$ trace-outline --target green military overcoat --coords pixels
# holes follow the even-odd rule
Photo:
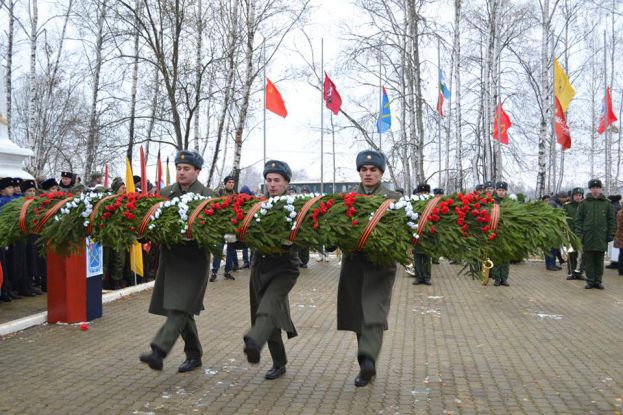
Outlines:
[[[608,241],[612,240],[614,236],[616,228],[613,205],[603,194],[596,198],[589,194],[584,200],[579,203],[575,219],[575,232],[581,240],[584,251],[607,251],[608,247]]]
[[[260,315],[269,316],[276,327],[286,332],[289,339],[298,335],[291,318],[288,295],[294,286],[300,273],[299,268],[300,263],[296,249],[290,248],[288,252],[281,255],[264,255],[256,252],[252,257],[250,280],[250,308],[252,325],[255,324],[256,317]]]
[[[577,212],[579,204],[580,203],[572,200],[564,204],[563,208],[565,211],[567,217],[567,221],[568,225],[572,232],[575,228],[575,219]]]
[[[388,327],[387,318],[389,312],[392,292],[396,274],[396,264],[379,266],[370,262],[363,253],[346,254],[342,255],[342,263],[338,288],[337,321],[337,329],[360,333],[363,324],[368,325],[381,325],[386,331]],[[381,183],[371,194],[382,195],[386,198],[398,199],[401,194],[387,190]],[[354,191],[360,194],[366,193],[361,183]]]
[[[209,253],[201,248],[193,241],[187,241],[181,244],[169,247],[161,246],[159,264],[149,309],[150,313],[167,316],[167,310],[175,310],[198,315],[203,308],[203,300],[209,276]],[[209,196],[209,190],[196,180],[184,193],[178,183],[162,188],[161,195],[170,199],[185,193],[196,193],[205,196]]]

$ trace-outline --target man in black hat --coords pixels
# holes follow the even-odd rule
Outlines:
[[[474,189],[474,191],[480,193],[484,192],[484,184],[477,184]]]
[[[59,186],[57,181],[53,178],[49,178],[44,180],[40,183],[40,187],[42,191],[47,192],[51,192],[49,193],[55,192],[59,190]]]
[[[37,295],[42,295],[42,289],[46,289],[46,285],[47,281],[43,278],[47,274],[47,270],[42,269],[46,262],[45,258],[42,258],[37,255],[37,241],[39,236],[30,234],[27,238],[26,245],[26,261],[28,282],[31,292]],[[28,198],[32,198],[36,196],[36,184],[34,180],[22,180],[20,186],[21,196]]]
[[[580,187],[576,187],[571,192],[571,200],[562,207],[565,211],[569,228],[573,231],[575,228],[575,219],[578,207],[584,196],[584,189]],[[582,264],[578,262],[578,251],[568,252],[567,268],[568,270],[567,280],[572,280],[576,279],[581,280],[585,280],[582,274],[583,270]]]
[[[297,333],[290,315],[288,295],[294,286],[299,275],[299,260],[297,250],[289,241],[284,241],[280,252],[273,254],[256,254],[252,256],[250,281],[250,303],[252,327],[244,336],[244,352],[249,363],[255,364],[259,363],[261,350],[267,342],[273,362],[272,367],[265,375],[265,379],[270,380],[276,379],[286,373],[287,356],[281,334],[281,329],[287,333],[288,338],[296,337]],[[263,174],[268,197],[272,197],[286,195],[288,185],[291,179],[292,171],[286,162],[275,160],[270,160],[265,163]]]
[[[613,240],[616,227],[613,206],[602,193],[602,182],[598,179],[593,179],[588,182],[590,192],[584,200],[579,203],[575,220],[575,231],[582,242],[583,246],[582,258],[586,273],[587,283],[585,289],[595,288],[600,289],[604,288],[602,281],[604,261],[604,253],[607,249],[608,243]]]
[[[58,185],[61,189],[63,191],[69,192],[75,183],[74,179],[75,175],[71,172],[65,171],[61,173],[61,180],[59,184]]]
[[[36,185],[34,180],[23,180],[20,184],[20,190],[21,194],[25,197],[35,197],[36,195]]]
[[[431,190],[431,189],[430,185],[426,183],[421,183],[423,184],[418,184],[417,187],[415,194],[420,196],[425,195],[425,196],[430,194]]]
[[[494,181],[487,181],[483,184],[484,188],[484,192],[487,193],[489,193],[494,196],[496,184]]]
[[[14,196],[12,197],[17,198],[18,198],[22,196],[21,187],[20,187],[23,181],[23,179],[19,178],[13,178]]]
[[[228,280],[235,280],[234,276],[231,274],[232,270],[238,269],[237,255],[234,244],[228,243],[226,247],[226,254],[224,278]],[[229,175],[224,178],[223,183],[224,187],[218,191],[218,196],[230,196],[235,194],[236,182],[234,176]],[[212,263],[212,274],[209,281],[213,282],[216,281],[221,262],[221,256],[214,256]],[[226,244],[222,243],[220,245],[222,251]]]
[[[171,350],[180,334],[185,343],[184,350],[187,359],[178,367],[178,372],[188,372],[202,365],[201,357],[203,353],[194,318],[203,308],[203,299],[208,281],[209,265],[209,253],[200,247],[193,241],[186,241],[180,244],[168,247],[160,246],[160,260],[149,309],[150,313],[166,316],[166,320],[151,342],[151,352],[140,354],[140,360],[155,370],[163,370],[163,360]],[[176,182],[162,189],[161,194],[170,199],[189,193],[193,193],[205,196],[209,195],[208,189],[197,180],[203,165],[203,159],[198,152],[186,150],[178,151],[175,158],[176,172]]]
[[[510,264],[510,260],[506,260],[499,264],[494,264],[494,267],[490,270],[490,275],[494,280],[494,286],[504,286],[508,287],[510,285],[508,282]],[[501,203],[507,198],[508,185],[505,181],[498,181],[495,185],[495,193],[494,198],[497,205]]]
[[[359,387],[366,386],[376,374],[375,365],[382,345],[383,333],[388,327],[387,317],[389,312],[392,290],[396,274],[396,264],[380,265],[370,262],[364,252],[343,253],[338,291],[337,310],[337,329],[356,332],[358,345],[357,358],[361,369],[355,380],[355,385]],[[381,182],[386,166],[386,159],[382,153],[372,150],[359,152],[356,159],[356,165],[361,181],[358,187],[352,191],[360,194],[381,195],[385,198],[399,199],[400,195],[385,188]]]
[[[9,275],[8,258],[6,257],[7,251],[4,247],[0,247],[0,266],[2,266],[4,276],[4,280],[3,284],[0,288],[0,301],[9,302],[13,299],[9,288],[13,288],[11,285],[11,276]],[[4,205],[12,201],[14,191],[12,178],[8,177],[0,178],[0,211],[2,210]]]

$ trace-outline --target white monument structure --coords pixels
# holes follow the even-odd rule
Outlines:
[[[8,133],[7,102],[6,98],[5,83],[4,66],[0,63],[0,178],[7,177],[18,177],[24,179],[34,179],[31,175],[24,170],[24,159],[34,156],[33,150],[21,148],[9,140]]]

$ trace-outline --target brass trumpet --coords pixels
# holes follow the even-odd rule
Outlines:
[[[490,270],[493,268],[494,264],[488,257],[483,263],[482,266],[482,277],[483,283],[481,283],[485,286],[488,285]]]

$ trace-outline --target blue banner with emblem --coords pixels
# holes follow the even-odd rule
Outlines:
[[[102,245],[93,241],[89,238],[87,238],[86,243],[86,270],[87,278],[98,276],[103,274],[103,250]]]

